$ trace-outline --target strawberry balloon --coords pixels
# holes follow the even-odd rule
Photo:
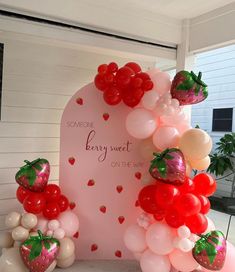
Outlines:
[[[191,70],[191,72],[185,71],[181,71],[177,73],[172,82],[171,91],[172,98],[174,98],[178,100],[181,106],[182,105],[189,105],[199,103],[207,98],[208,95],[207,86],[201,79],[202,74],[200,71],[197,77]]]
[[[178,149],[177,148],[173,148],[171,149],[167,149],[161,153],[154,153],[155,158],[151,161],[151,165],[149,171],[152,177],[159,180],[163,181],[163,182],[172,184],[177,185],[183,184],[185,180],[186,174],[186,166],[184,156],[182,152]]]
[[[205,235],[202,235],[200,239],[196,242],[195,246],[193,249],[193,256],[194,258],[200,265],[209,270],[217,271],[221,270],[224,264],[226,255],[226,240],[222,232],[220,231],[212,231]]]
[[[49,162],[45,159],[40,159],[40,158],[30,162],[26,160],[24,162],[27,164],[20,168],[20,169],[16,174],[15,179],[18,184],[24,187],[24,188],[34,192],[40,192],[44,191],[48,181],[50,172],[50,167]]]
[[[46,236],[43,236],[41,232],[39,230],[38,232],[38,236],[32,236],[20,245],[20,253],[23,261],[30,271],[35,272],[43,272],[47,270],[47,269],[56,258],[58,254],[60,244],[58,240],[54,238]]]

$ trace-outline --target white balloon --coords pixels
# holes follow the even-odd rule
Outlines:
[[[191,234],[191,233],[190,229],[186,226],[180,226],[177,230],[178,236],[181,238],[189,238]]]
[[[153,110],[154,109],[159,98],[159,96],[157,92],[153,90],[146,92],[145,93],[142,99],[142,103],[143,107],[149,110]]]
[[[194,246],[194,243],[188,239],[186,238],[182,238],[179,242],[178,247],[181,251],[186,252],[187,252],[191,251]]]
[[[60,226],[60,222],[57,220],[50,220],[48,223],[48,229],[53,231],[59,228]]]
[[[55,230],[54,233],[53,237],[60,240],[61,239],[65,237],[65,231],[61,228],[59,228]]]

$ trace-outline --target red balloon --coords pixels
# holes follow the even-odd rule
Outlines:
[[[122,99],[122,94],[120,90],[116,87],[115,86],[111,86],[104,92],[103,97],[106,103],[110,105],[116,105],[120,103]]]
[[[159,207],[157,211],[154,215],[154,217],[157,221],[161,221],[165,218],[166,212],[165,210]]]
[[[113,62],[109,63],[109,64],[107,68],[107,71],[111,73],[116,73],[118,71],[118,67],[117,63]]]
[[[19,186],[16,192],[16,196],[19,202],[22,203],[23,203],[25,198],[29,195],[30,191],[29,191],[23,187],[21,186]]]
[[[199,200],[201,203],[201,208],[200,213],[205,214],[207,214],[209,211],[211,206],[210,202],[208,198],[202,195],[199,195],[197,196]]]
[[[148,80],[144,81],[142,85],[142,89],[145,91],[149,91],[149,90],[153,89],[153,82],[151,80]]]
[[[163,184],[162,182],[160,186],[160,183],[157,187],[156,194],[156,203],[161,207],[165,209],[166,209],[173,204],[174,200],[179,196],[179,191],[176,186],[168,184]]]
[[[36,193],[30,192],[28,196],[24,199],[23,204],[24,210],[29,213],[37,214],[41,213],[44,208],[46,204],[45,196],[44,193]]]
[[[110,73],[106,73],[104,76],[104,79],[107,84],[108,85],[112,84],[114,81],[114,75]]]
[[[136,77],[132,78],[131,82],[131,86],[135,89],[137,88],[141,88],[143,81],[141,78],[137,78]]]
[[[170,209],[169,209],[166,215],[165,219],[168,225],[174,228],[178,228],[183,225],[185,220],[183,215],[178,212],[180,211],[178,211],[174,208]]]
[[[51,184],[47,185],[44,194],[45,192],[45,197],[48,202],[55,202],[59,200],[61,195],[61,191],[59,186],[55,184]]]
[[[179,212],[181,214],[184,216],[191,216],[200,212],[201,208],[201,203],[199,199],[193,194],[191,193],[186,193],[188,194],[181,195],[178,200],[176,204],[176,208]]]
[[[184,183],[182,185],[178,186],[179,189],[181,194],[190,193],[194,191],[195,187],[193,180],[188,177],[186,177]]]
[[[137,63],[133,62],[130,62],[124,65],[132,69],[136,74],[140,72],[141,72],[141,68]]]
[[[155,214],[157,213],[159,208],[157,204],[156,203],[155,197],[156,195],[156,190],[157,186],[153,185],[151,185],[144,187],[140,192],[138,198],[140,206],[144,211],[151,214]]]
[[[67,210],[67,209],[69,206],[69,202],[66,196],[62,195],[61,195],[59,200],[58,203],[60,210],[60,212],[62,212],[66,210]]]
[[[105,80],[105,78],[103,74],[97,74],[94,81],[95,85],[99,90],[104,91],[106,88],[107,90],[108,85]]]
[[[207,219],[203,214],[199,213],[185,218],[185,225],[189,228],[191,232],[196,234],[200,234],[206,231],[207,227],[208,227],[208,223]]]
[[[126,105],[130,107],[134,107],[138,105],[140,102],[140,101],[144,94],[144,92],[143,90],[139,88],[137,89],[132,89],[130,88],[126,90],[123,93],[123,101]]]
[[[135,76],[139,78],[140,78],[144,81],[149,80],[151,80],[150,76],[146,73],[142,72],[139,73]]]
[[[117,71],[115,79],[116,79],[116,83],[118,87],[122,88],[127,86],[130,82],[131,81],[131,77],[134,75],[134,71],[128,67],[125,66],[121,68]]]
[[[48,202],[43,210],[43,213],[44,217],[50,220],[55,219],[59,216],[60,212],[60,210],[59,205],[55,202],[49,202],[49,204]]]
[[[97,68],[99,74],[105,74],[107,72],[108,66],[107,64],[102,64],[98,66],[98,70]]]
[[[213,195],[216,190],[216,182],[212,176],[206,173],[201,173],[197,175],[196,175],[193,180],[195,184],[195,193],[203,195],[207,197]]]

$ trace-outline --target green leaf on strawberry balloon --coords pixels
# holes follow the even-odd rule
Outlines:
[[[193,87],[194,83],[192,80],[189,80],[185,82],[178,85],[176,89],[177,90],[183,90],[187,91],[191,89]]]
[[[43,170],[42,169],[41,165],[36,163],[36,164],[33,165],[33,167],[39,171]]]
[[[27,170],[28,181],[29,179],[29,185],[32,186],[33,186],[36,179],[36,173],[34,169],[30,168]]]
[[[50,249],[50,243],[46,240],[44,240],[44,245],[46,249]]]
[[[38,242],[34,242],[34,244],[32,246],[31,251],[29,256],[29,260],[31,261],[38,257],[38,255],[39,257],[42,251],[42,245],[41,241]]]

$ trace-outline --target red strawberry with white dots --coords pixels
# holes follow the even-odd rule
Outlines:
[[[223,267],[225,261],[226,255],[226,240],[222,232],[220,231],[212,231],[205,235],[202,235],[200,239],[196,242],[195,246],[193,249],[193,256],[194,258],[200,265],[209,270],[216,271],[220,271]]]
[[[40,158],[30,162],[26,160],[24,162],[27,164],[20,168],[20,169],[16,174],[15,179],[18,184],[24,187],[24,188],[34,192],[43,192],[48,182],[49,177],[50,173],[50,166],[49,162],[45,159],[40,159]]]

